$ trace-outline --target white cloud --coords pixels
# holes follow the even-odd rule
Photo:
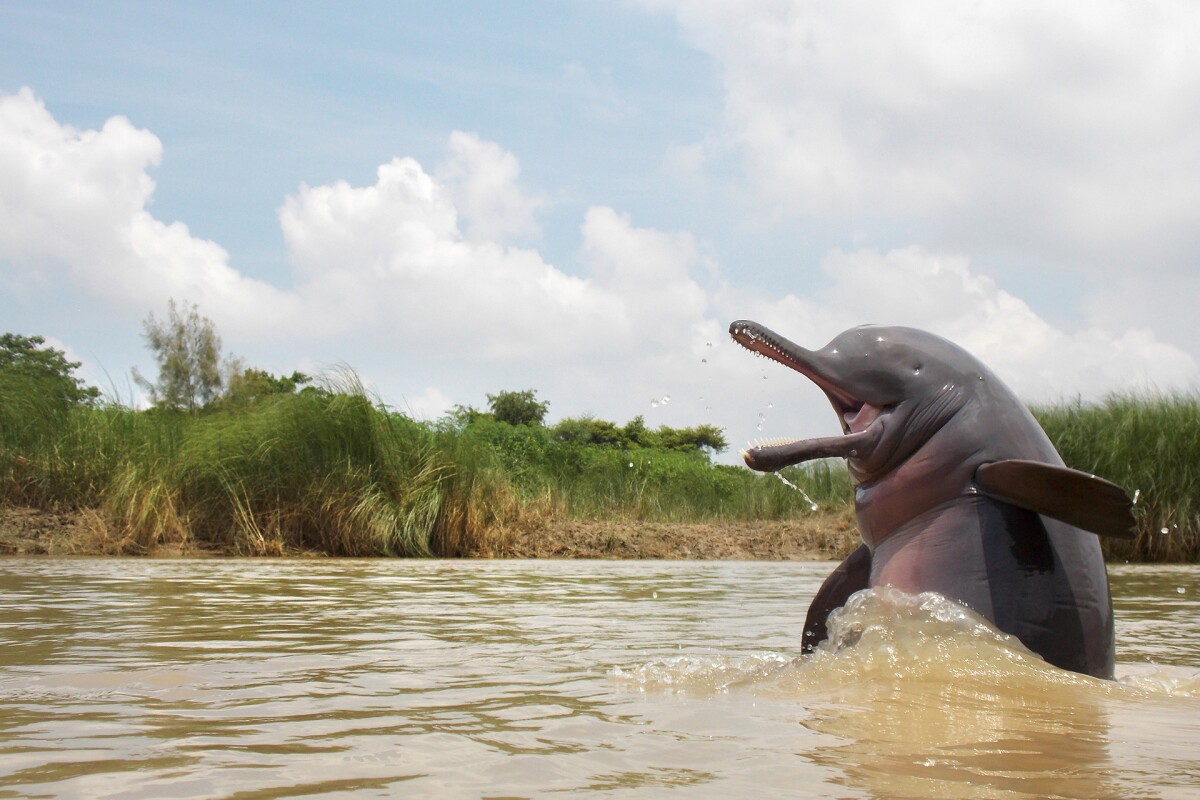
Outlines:
[[[304,280],[300,289],[317,323],[331,333],[370,330],[392,341],[418,342],[467,361],[483,358],[518,359],[551,356],[566,357],[598,347],[610,322],[622,315],[619,299],[545,263],[536,251],[467,239],[461,233],[451,193],[412,159],[398,158],[379,167],[375,185],[355,188],[344,182],[315,187],[304,186],[280,208],[280,220],[291,261]]]
[[[543,201],[539,198],[527,195],[518,184],[520,168],[515,156],[494,143],[481,140],[476,134],[454,131],[449,140],[450,156],[437,171],[437,180],[446,189],[454,205],[466,220],[468,237],[474,241],[501,241],[534,239],[540,232],[534,214]]]
[[[436,387],[428,387],[418,394],[404,396],[399,405],[400,410],[416,419],[433,421],[438,419],[450,411],[456,403],[452,399]]]
[[[674,234],[634,227],[628,217],[603,206],[588,210],[583,226],[584,253],[596,286],[621,300],[622,314],[615,327],[626,338],[639,341],[641,349],[671,350],[694,338],[696,325],[703,323],[708,304],[706,293],[691,275],[706,263],[693,237],[687,234]]]
[[[1091,326],[1075,331],[1062,330],[1036,314],[1024,301],[999,288],[991,278],[972,272],[968,259],[910,247],[882,253],[872,250],[830,253],[821,264],[832,283],[808,298],[788,297],[761,310],[784,325],[797,318],[802,337],[795,340],[807,346],[819,346],[841,330],[859,324],[905,325],[929,330],[958,343],[992,367],[1022,397],[1032,400],[1054,400],[1078,395],[1092,400],[1112,391],[1133,388],[1183,389],[1200,379],[1200,368],[1192,355],[1159,339],[1149,329]]]
[[[23,88],[16,94],[0,97],[0,267],[10,271],[7,280],[16,292],[58,283],[60,272],[118,308],[162,308],[171,296],[199,304],[205,313],[225,324],[261,334],[296,311],[286,295],[268,284],[244,276],[229,266],[227,252],[215,243],[192,237],[183,223],[164,224],[146,210],[155,186],[147,170],[159,163],[163,146],[151,132],[137,129],[123,117],[112,117],[98,130],[79,130],[57,122],[29,88]]]
[[[829,281],[811,292],[776,298],[723,280],[707,246],[690,234],[640,227],[627,215],[601,205],[586,211],[580,229],[582,275],[569,275],[532,249],[514,246],[506,240],[530,229],[537,206],[518,185],[518,159],[497,145],[465,134],[450,138],[450,168],[431,173],[412,158],[399,157],[379,166],[374,184],[356,187],[344,181],[298,189],[278,210],[294,281],[286,290],[240,274],[220,245],[192,237],[183,224],[159,222],[146,209],[154,187],[148,171],[162,155],[159,139],[116,116],[96,132],[61,126],[27,89],[0,101],[0,271],[12,285],[31,285],[39,271],[65,271],[97,305],[124,310],[162,309],[168,297],[200,303],[202,312],[214,318],[232,351],[246,352],[240,341],[272,338],[289,364],[348,363],[380,390],[384,400],[432,417],[456,403],[481,405],[486,391],[532,388],[552,404],[552,416],[591,412],[620,422],[644,412],[650,425],[727,424],[734,443],[755,434],[756,413],[772,412],[764,435],[801,434],[836,426],[818,391],[783,370],[769,369],[728,343],[724,329],[735,316],[755,318],[804,345],[819,346],[843,329],[865,322],[916,325],[944,334],[974,351],[1028,397],[1097,394],[1144,379],[1166,389],[1197,379],[1196,360],[1132,321],[1071,331],[1056,326],[973,268],[968,258],[927,249],[831,251],[821,263]]]
[[[1179,270],[1195,269],[1200,243],[1200,85],[1200,6],[1186,0],[1170,0],[1148,7],[1111,0],[1050,6],[1034,0],[973,3],[933,0],[897,4],[884,0],[851,3],[688,0],[647,4],[674,9],[686,36],[719,61],[726,91],[725,125],[743,150],[751,176],[779,216],[852,226],[871,221],[907,226],[910,241],[956,248],[1003,247],[1083,269],[1102,267],[1119,272],[1135,263]]]

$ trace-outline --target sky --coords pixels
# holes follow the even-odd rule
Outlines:
[[[156,374],[142,324],[176,300],[214,321],[227,354],[277,374],[355,372],[387,406],[433,420],[457,404],[485,408],[488,394],[531,389],[550,404],[549,421],[587,414],[621,423],[641,414],[648,425],[724,427],[731,445],[727,460],[750,438],[836,434],[841,427],[821,392],[799,376],[740,350],[726,335],[731,320],[751,318],[806,346],[820,347],[840,331],[863,323],[912,325],[944,335],[974,352],[1029,402],[1099,399],[1111,392],[1196,391],[1200,368],[1200,6],[1193,2],[882,0],[643,0],[639,2],[76,3],[0,1],[0,330],[42,336],[82,364],[78,374],[122,402],[145,403],[129,371]]]

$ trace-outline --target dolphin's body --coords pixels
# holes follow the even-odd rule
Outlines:
[[[752,321],[737,321],[729,329],[739,344],[804,374],[825,392],[842,421],[843,436],[758,446],[742,453],[749,467],[768,472],[814,458],[844,457],[855,485],[856,511],[863,544],[826,579],[809,609],[802,646],[806,653],[825,637],[826,616],[857,590],[887,584],[911,593],[935,591],[974,610],[1058,667],[1110,679],[1114,665],[1113,621],[1107,576],[1098,540],[1086,531],[1124,537],[1132,535],[1131,503],[1122,489],[1093,476],[1067,469],[1040,426],[1010,390],[973,356],[945,339],[911,328],[863,326],[844,332],[819,351],[805,350]]]

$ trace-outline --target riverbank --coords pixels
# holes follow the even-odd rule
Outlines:
[[[521,530],[506,531],[488,539],[488,548],[466,554],[470,558],[570,558],[731,560],[823,560],[844,558],[859,542],[852,515],[843,511],[817,512],[797,520],[755,522],[735,521],[673,523],[615,520],[544,519]],[[132,554],[107,534],[99,516],[92,511],[49,511],[24,507],[0,508],[0,556],[107,556]],[[225,557],[241,555],[236,551],[191,539],[157,546],[140,554],[153,557]],[[324,553],[292,548],[277,554],[286,557],[324,557]]]

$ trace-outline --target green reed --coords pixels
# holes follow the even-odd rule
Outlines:
[[[248,408],[194,414],[80,406],[52,415],[23,414],[28,399],[14,395],[0,418],[0,501],[10,504],[99,508],[97,518],[112,549],[139,553],[167,543],[211,544],[245,554],[274,554],[297,548],[341,555],[457,555],[468,551],[480,532],[504,526],[517,511],[506,478],[491,458],[466,451],[458,441],[379,407],[354,386],[267,399]]]
[[[1136,541],[1103,539],[1106,556],[1113,560],[1200,561],[1200,395],[1179,393],[1154,395],[1113,394],[1097,404],[1077,402],[1033,407],[1034,413],[1069,466],[1101,476],[1139,494],[1134,513],[1139,522]]]
[[[842,463],[821,462],[788,469],[783,473],[798,489],[788,485],[773,476],[757,474],[741,467],[711,463],[704,453],[663,448],[621,448],[579,444],[558,440],[550,429],[539,426],[516,426],[481,420],[468,426],[463,434],[478,447],[494,451],[522,495],[546,500],[559,512],[574,518],[614,518],[653,521],[685,521],[782,519],[807,516],[813,512],[804,492],[820,506],[841,508],[853,501],[849,478]]]
[[[245,554],[271,554],[299,548],[340,555],[457,555],[492,551],[490,544],[550,515],[584,518],[666,521],[801,519],[813,514],[810,503],[844,516],[854,500],[849,478],[841,461],[822,461],[783,470],[789,483],[739,467],[711,463],[703,453],[656,448],[623,449],[558,440],[551,429],[481,420],[462,427],[419,423],[382,407],[349,376],[341,385],[260,400],[243,407],[187,413],[158,410],[137,411],[118,405],[53,406],[38,387],[0,379],[0,504],[92,509],[99,534],[115,552],[144,552],[164,544],[209,545]],[[1114,396],[1098,403],[1062,403],[1033,409],[1068,465],[1100,475],[1138,493],[1136,542],[1104,541],[1110,560],[1200,560],[1200,396]]]

